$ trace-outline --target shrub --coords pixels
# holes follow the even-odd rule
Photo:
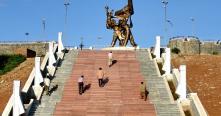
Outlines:
[[[218,52],[217,51],[213,51],[212,54],[214,55],[218,55]]]
[[[175,54],[179,54],[180,53],[180,49],[175,47],[176,48],[172,48],[171,52]]]
[[[0,55],[0,75],[2,75],[10,71],[16,67],[21,63],[27,59],[23,56],[21,55]]]

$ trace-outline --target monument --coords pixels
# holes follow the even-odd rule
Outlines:
[[[107,20],[106,21],[106,28],[114,30],[113,37],[112,41],[111,46],[114,47],[118,39],[119,43],[119,46],[125,47],[128,43],[129,40],[130,42],[133,47],[137,47],[137,45],[134,40],[134,38],[132,34],[131,29],[133,26],[132,22],[131,17],[134,13],[133,7],[133,3],[132,0],[128,0],[128,4],[123,8],[117,11],[116,11],[112,10],[109,11],[109,7],[107,6],[105,7],[106,11]],[[114,12],[114,15],[113,14]]]

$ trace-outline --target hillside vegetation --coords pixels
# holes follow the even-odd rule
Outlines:
[[[2,75],[10,71],[16,67],[21,63],[27,59],[23,56],[21,55],[0,55],[0,75]]]

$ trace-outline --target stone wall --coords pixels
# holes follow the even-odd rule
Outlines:
[[[201,41],[196,37],[189,36],[185,37],[177,37],[171,38],[168,45],[171,49],[175,48],[175,47],[179,49],[181,54],[187,55],[200,54],[221,54],[221,44],[218,40],[217,42],[211,41]]]
[[[38,56],[44,56],[48,50],[48,43],[46,42],[34,42],[30,43],[0,43],[0,54],[21,54],[27,57],[35,57],[35,55]]]
[[[221,54],[221,43],[212,41],[202,41],[201,44],[201,54]]]

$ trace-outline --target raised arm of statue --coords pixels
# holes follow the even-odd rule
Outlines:
[[[109,7],[107,6],[105,6],[106,13],[108,16]]]

